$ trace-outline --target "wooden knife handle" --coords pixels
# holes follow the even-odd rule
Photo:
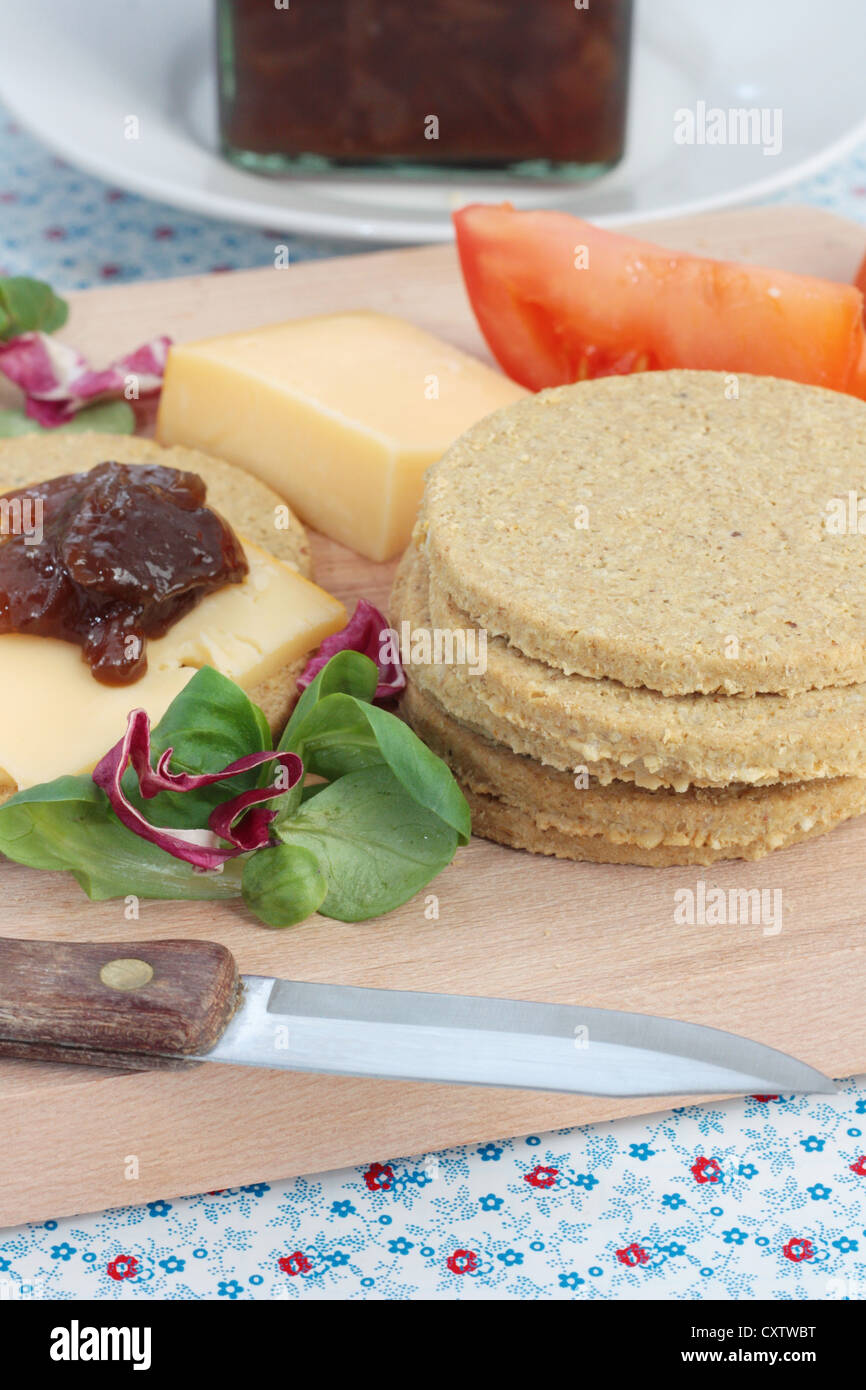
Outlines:
[[[219,1039],[238,1005],[242,988],[232,953],[220,944],[195,940],[166,940],[153,942],[63,943],[0,938],[0,1056],[116,1067],[133,1070],[186,1065],[161,1054],[187,1055],[207,1052]]]

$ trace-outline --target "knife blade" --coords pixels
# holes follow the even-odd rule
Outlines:
[[[243,1002],[215,1047],[197,1060],[370,1077],[558,1091],[598,1096],[629,1096],[826,1091],[838,1089],[822,1073],[780,1051],[724,1031],[659,1016],[541,1002],[341,986],[245,976]]]
[[[821,1072],[780,1051],[729,1032],[677,1019],[569,1004],[366,988],[239,975],[231,951],[217,943],[195,940],[107,943],[39,942],[0,938],[0,1056],[139,1069],[211,1062],[388,1079],[535,1089],[603,1096],[836,1092],[834,1084]]]

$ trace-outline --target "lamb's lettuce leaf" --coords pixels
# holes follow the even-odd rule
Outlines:
[[[469,809],[449,769],[396,716],[371,704],[377,684],[377,666],[362,654],[347,650],[336,654],[302,694],[277,750],[298,753],[313,783],[278,802],[273,844],[229,861],[220,872],[200,872],[123,826],[91,776],[69,776],[19,792],[0,807],[0,853],[36,869],[71,872],[90,897],[227,898],[243,895],[248,907],[270,926],[289,926],[316,912],[351,922],[386,913],[413,896],[449,863],[470,832]],[[238,758],[274,747],[265,716],[239,686],[209,667],[197,672],[150,733],[153,759],[172,747],[171,769],[199,774],[219,771]],[[205,788],[161,793],[145,802],[150,823],[181,829],[205,828],[212,810],[243,789],[265,785],[258,771]],[[134,775],[123,785],[132,801],[139,795]]]

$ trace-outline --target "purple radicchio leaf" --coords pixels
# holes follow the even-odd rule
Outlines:
[[[171,339],[167,337],[157,337],[100,370],[93,369],[82,354],[71,346],[41,332],[29,332],[0,344],[0,371],[25,392],[25,411],[28,417],[49,428],[66,423],[81,409],[98,398],[123,397],[128,377],[135,376],[139,398],[149,395],[161,389],[164,368]]]
[[[153,769],[151,765],[150,720],[142,708],[130,713],[125,735],[101,760],[92,773],[94,782],[105,792],[118,819],[135,834],[202,871],[221,869],[227,860],[248,851],[268,846],[270,842],[269,827],[277,812],[262,804],[293,789],[303,777],[303,764],[296,754],[264,751],[248,755],[211,774],[172,773],[168,770],[173,748],[167,748]],[[278,783],[245,791],[225,801],[211,812],[206,830],[154,827],[128,799],[121,784],[128,764],[132,764],[142,797],[148,800],[163,791],[184,792],[199,789],[247,772],[272,760],[287,774]]]
[[[333,656],[342,650],[355,650],[370,658],[378,668],[379,678],[374,697],[375,701],[396,697],[406,687],[406,676],[400,661],[385,652],[385,646],[396,647],[396,638],[382,613],[366,599],[360,599],[348,624],[340,631],[324,639],[317,653],[307,664],[296,683],[301,691],[310,684]]]

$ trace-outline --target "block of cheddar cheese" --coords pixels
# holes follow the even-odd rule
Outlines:
[[[423,489],[423,473],[462,432],[483,417],[527,392],[488,366],[403,320],[372,312],[362,311],[304,319],[173,347],[168,359],[156,433],[162,443],[187,445],[212,453],[254,474],[282,495],[306,523],[375,561],[389,559],[407,546]]]

